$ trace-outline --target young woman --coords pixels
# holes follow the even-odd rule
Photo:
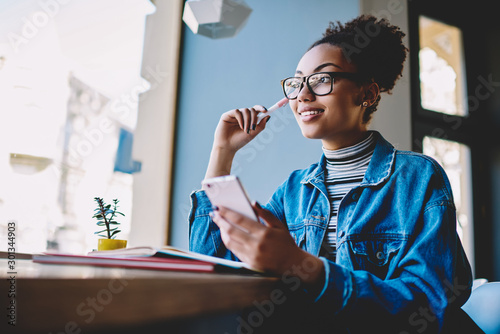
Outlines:
[[[256,202],[255,209],[262,222],[250,220],[226,208],[213,208],[203,191],[193,192],[190,220],[190,250],[206,254],[243,261],[254,267],[282,277],[284,282],[295,280],[312,301],[305,309],[314,310],[319,322],[340,324],[351,333],[364,333],[366,324],[376,333],[440,332],[445,324],[445,315],[460,308],[470,295],[471,271],[456,232],[455,208],[449,183],[444,171],[434,160],[421,154],[397,150],[377,132],[368,130],[368,123],[379,102],[381,92],[390,92],[401,74],[408,49],[402,44],[403,32],[386,21],[369,16],[361,16],[345,24],[331,23],[323,38],[312,45],[299,62],[294,76],[282,81],[284,91],[304,137],[321,140],[324,153],[318,162],[305,169],[292,172],[263,208]],[[216,130],[206,178],[229,174],[235,153],[265,129],[266,122],[256,123],[258,113],[267,111],[261,105],[252,108],[231,110],[223,114]],[[368,43],[359,43],[362,33],[370,38]]]

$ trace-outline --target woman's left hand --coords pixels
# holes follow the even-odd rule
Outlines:
[[[222,240],[227,248],[231,251],[242,261],[257,269],[279,275],[287,273],[298,277],[305,283],[317,283],[323,270],[323,263],[319,258],[299,248],[295,243],[285,225],[274,216],[270,211],[266,210],[255,204],[254,209],[257,214],[266,225],[239,214],[227,208],[221,207],[212,214],[213,221],[219,226]]]

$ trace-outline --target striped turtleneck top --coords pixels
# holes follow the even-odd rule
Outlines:
[[[371,132],[368,137],[362,141],[352,146],[336,150],[329,150],[323,147],[323,151],[326,158],[325,183],[328,193],[330,204],[330,219],[323,243],[321,255],[325,256],[334,261],[336,257],[337,235],[337,216],[340,203],[344,196],[354,187],[358,186],[362,181],[372,156],[376,143]]]

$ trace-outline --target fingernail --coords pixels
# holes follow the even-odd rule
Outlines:
[[[256,124],[253,124],[252,126],[252,130],[255,130],[256,128]]]
[[[255,204],[257,207],[257,208],[262,209],[262,207],[259,202],[256,201]]]
[[[212,209],[213,211],[217,211],[220,209],[218,207],[214,205],[213,207],[212,205]]]
[[[269,116],[266,121],[266,123],[270,120],[271,116]]]
[[[247,134],[249,134],[250,130],[250,128],[247,129]]]

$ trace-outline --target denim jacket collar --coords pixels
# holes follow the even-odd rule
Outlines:
[[[375,131],[369,131],[373,133],[376,141],[376,146],[374,152],[363,180],[359,186],[375,186],[385,181],[389,178],[394,162],[396,150],[389,142],[385,140],[379,132]],[[325,179],[326,158],[324,154],[320,158],[319,164],[309,173],[303,177],[300,184],[305,184],[309,183],[313,184],[324,183]]]

